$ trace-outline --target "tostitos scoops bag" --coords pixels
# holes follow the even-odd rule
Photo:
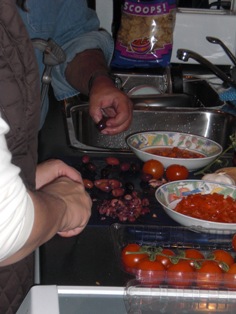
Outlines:
[[[173,35],[175,23],[176,11],[176,0],[129,0],[125,0],[123,5],[120,28],[119,28],[116,41],[114,55],[111,64],[112,67],[119,68],[139,68],[162,67],[166,67],[170,62],[173,44]]]

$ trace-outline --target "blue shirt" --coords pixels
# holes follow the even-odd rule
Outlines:
[[[95,11],[88,8],[86,0],[27,0],[26,5],[29,12],[25,12],[19,9],[20,14],[27,28],[30,38],[39,38],[47,40],[50,38],[62,47],[66,54],[66,62],[60,65],[53,67],[52,74],[52,85],[56,99],[61,100],[78,94],[78,91],[73,88],[66,80],[64,73],[68,62],[72,60],[76,54],[85,50],[99,48],[103,51],[108,64],[111,62],[113,51],[113,40],[110,34],[103,30],[99,30],[100,23]],[[39,67],[40,76],[42,76],[44,70],[43,57],[42,53],[36,48],[36,55]],[[45,100],[41,112],[41,128],[43,124],[48,110],[48,99]]]

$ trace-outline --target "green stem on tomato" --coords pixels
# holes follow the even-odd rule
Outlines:
[[[180,261],[178,260],[183,260],[192,261],[197,269],[201,268],[201,263],[212,260],[218,263],[221,268],[225,271],[227,272],[229,268],[228,264],[224,262],[216,260],[215,260],[214,256],[206,258],[191,258],[185,257],[181,252],[175,256],[162,253],[163,248],[159,247],[145,246],[143,246],[140,251],[133,252],[129,251],[125,253],[128,254],[142,254],[146,253],[149,257],[150,261],[155,261],[157,255],[169,258],[172,264],[176,264]]]

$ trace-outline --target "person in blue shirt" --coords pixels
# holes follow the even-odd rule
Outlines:
[[[56,99],[60,101],[74,96],[80,93],[85,95],[89,95],[89,106],[90,114],[95,123],[98,123],[102,118],[104,112],[109,118],[106,123],[106,127],[101,133],[111,135],[119,133],[127,129],[130,125],[132,118],[132,103],[128,96],[116,87],[109,74],[109,65],[113,54],[114,44],[112,36],[106,31],[99,29],[99,20],[95,11],[89,8],[86,0],[16,0],[20,13],[31,39],[38,38],[46,40],[51,39],[55,41],[65,52],[66,56],[66,62],[52,67],[52,79],[51,83]],[[45,67],[43,60],[42,52],[37,49],[35,50],[41,78]],[[48,109],[48,99],[45,100],[41,109],[41,127],[42,127],[46,117]]]

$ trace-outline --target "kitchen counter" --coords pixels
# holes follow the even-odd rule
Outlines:
[[[101,219],[96,209],[96,203],[93,206],[93,213],[88,225],[80,235],[72,238],[64,238],[56,236],[41,247],[39,251],[40,253],[39,264],[40,268],[39,279],[39,285],[51,285],[71,287],[109,287],[125,287],[132,276],[122,270],[119,265],[117,257],[115,254],[114,245],[110,230],[110,225],[118,221],[111,219]],[[61,107],[56,101],[52,101],[49,113],[45,124],[40,133],[39,142],[39,162],[50,158],[61,158],[70,164],[78,163],[82,154],[68,146]],[[136,222],[140,224],[171,225],[177,225],[174,221],[169,218],[155,201],[154,196],[151,196],[151,213]],[[66,298],[63,307],[69,308],[70,299]],[[158,216],[153,215],[153,211],[158,208]],[[110,313],[124,314],[111,309]],[[89,311],[83,313],[99,313],[99,311]],[[100,157],[95,155],[92,157],[99,161]],[[77,308],[81,308],[79,299],[78,301]],[[125,158],[136,158],[132,156]],[[72,313],[66,311],[67,314]]]
[[[71,285],[86,285],[123,286],[131,276],[125,274],[120,270],[115,256],[111,237],[109,227],[112,223],[119,222],[116,220],[101,220],[96,212],[93,209],[93,214],[87,227],[81,234],[75,237],[66,239],[56,236],[40,248],[40,284]],[[78,163],[82,154],[68,145],[64,124],[64,119],[62,107],[51,95],[50,109],[44,126],[40,133],[39,140],[39,162],[51,158],[60,158],[73,165]],[[174,221],[170,220],[163,210],[161,213],[163,223],[177,224]],[[151,223],[153,217],[150,214],[138,223]],[[134,158],[133,155],[124,158]]]
[[[130,277],[119,269],[117,261],[114,252],[109,227],[111,224],[119,221],[111,219],[102,220],[100,216],[95,209],[96,205],[93,205],[93,213],[86,229],[77,237],[66,239],[56,236],[51,240],[40,248],[40,283],[45,284],[70,285],[86,285],[123,286]],[[64,123],[64,119],[61,105],[51,96],[51,101],[49,113],[44,126],[40,133],[39,142],[39,160],[42,161],[51,158],[61,158],[71,165],[76,165],[79,161],[82,154],[68,145]],[[158,205],[153,194],[151,198],[151,213],[141,219],[136,223],[143,224],[149,224],[176,225],[176,223],[165,214],[160,205]],[[101,161],[100,157],[93,156],[95,162]],[[123,157],[134,159],[133,155]],[[158,207],[158,214],[153,216],[157,212],[155,207]]]
[[[80,235],[69,239],[62,238],[57,236],[40,248],[40,260],[41,284],[73,285],[82,286],[124,286],[128,280],[132,278],[132,277],[122,271],[119,267],[113,247],[109,226],[94,226],[88,225]]]
[[[79,152],[71,148],[68,144],[67,136],[66,132],[65,121],[62,104],[56,101],[52,93],[51,88],[49,92],[50,98],[50,102],[48,114],[46,118],[45,122],[42,128],[39,133],[39,148],[38,152],[39,158],[39,162],[62,155],[67,156],[79,156],[80,154]]]
[[[114,253],[114,244],[111,237],[110,226],[114,223],[120,222],[118,218],[114,219],[104,215],[100,215],[97,209],[99,201],[107,197],[107,193],[96,189],[90,192],[93,200],[92,214],[87,226],[81,234],[72,238],[63,238],[56,236],[51,240],[40,248],[40,280],[42,284],[72,285],[105,286],[124,286],[131,277],[119,269],[118,260]],[[149,225],[165,225],[174,226],[178,224],[169,217],[155,199],[155,189],[148,189],[143,191],[141,186],[140,173],[131,173],[123,175],[119,174],[119,179],[123,182],[130,182],[134,185],[135,189],[141,193],[141,197],[147,197],[150,202],[149,209],[151,211],[143,216],[138,217],[134,224]],[[75,167],[81,167],[81,158],[73,156],[66,157],[62,160]],[[97,174],[105,164],[104,157],[91,157],[91,161],[98,167]],[[130,163],[139,162],[134,156],[126,156],[125,159],[130,161]],[[125,157],[120,157],[121,161]]]
[[[56,236],[45,244],[40,249],[40,284],[47,285],[57,285],[98,286],[124,286],[132,277],[121,270],[119,266],[115,254],[109,225],[116,221],[111,219],[108,221],[99,220],[96,212],[94,212],[87,227],[80,235],[72,238],[63,238]],[[42,161],[51,158],[66,156],[66,161],[70,161],[76,162],[82,154],[68,146],[64,125],[62,108],[55,100],[51,102],[48,116],[44,126],[40,133],[39,142],[39,160]],[[148,224],[152,218],[149,214],[145,221]],[[170,220],[163,212],[163,219],[169,219],[175,226],[175,222]]]

